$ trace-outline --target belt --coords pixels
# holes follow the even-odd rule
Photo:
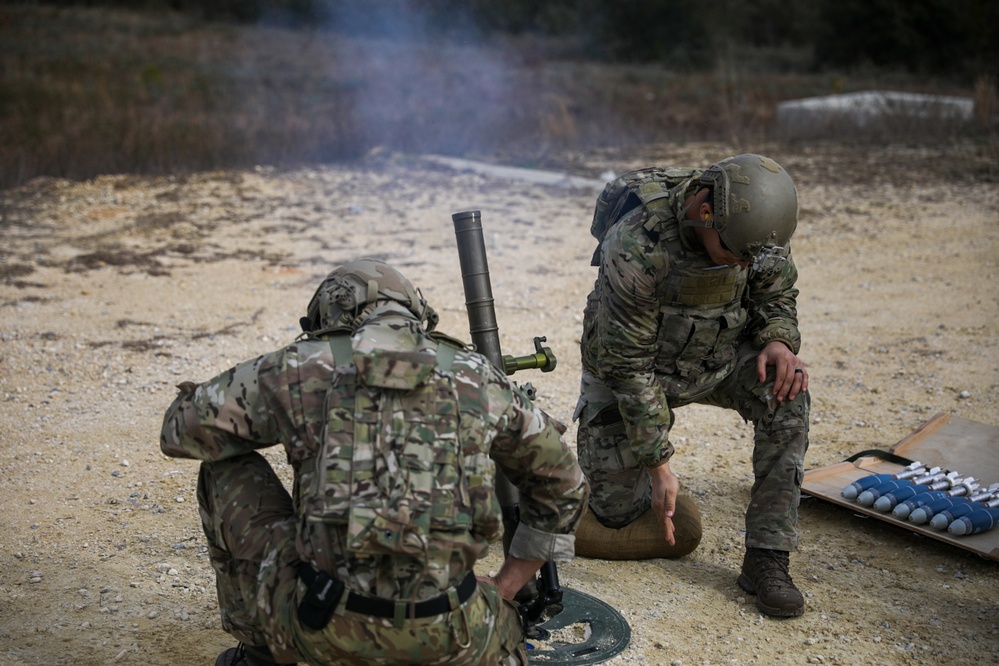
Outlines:
[[[448,613],[469,599],[477,588],[477,582],[474,572],[470,572],[454,589],[458,604],[452,606],[451,593],[445,593],[429,599],[413,603],[363,595],[353,592],[347,592],[346,610],[356,613],[383,618],[422,618]],[[335,599],[331,607],[326,603],[322,604],[331,614],[343,590],[343,582],[331,578],[324,572],[318,571],[308,564],[299,567],[299,576],[308,588],[308,592],[302,606],[313,605],[308,601],[314,598],[316,590],[324,590],[328,587],[332,587]],[[340,588],[340,593],[336,593],[336,588]],[[323,591],[322,598],[327,597]],[[300,617],[303,610],[300,606]]]

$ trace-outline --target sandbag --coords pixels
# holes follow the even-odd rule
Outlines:
[[[601,524],[594,513],[587,509],[575,533],[575,554],[580,557],[614,560],[635,560],[657,558],[677,558],[688,554],[696,549],[702,537],[701,516],[696,503],[688,496],[678,495],[673,518],[675,545],[671,546],[666,540],[662,529],[653,510],[648,510],[633,522],[619,529],[610,528]]]

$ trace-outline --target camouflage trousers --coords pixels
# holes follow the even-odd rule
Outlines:
[[[797,525],[800,488],[804,473],[804,458],[808,445],[810,396],[802,392],[792,401],[779,403],[773,395],[773,368],[768,369],[767,381],[761,385],[756,374],[756,351],[747,345],[742,348],[737,368],[710,393],[694,402],[735,410],[754,426],[753,475],[750,501],[745,514],[746,547],[791,551],[797,549]],[[579,463],[591,486],[590,507],[602,522],[609,527],[620,527],[633,521],[651,507],[651,480],[646,468],[634,458],[616,402],[609,388],[599,379],[584,371],[579,404],[576,413],[578,419],[577,446]]]
[[[297,574],[299,563],[295,542],[297,523],[290,495],[264,457],[254,452],[223,461],[201,464],[198,486],[199,509],[216,578],[222,629],[248,645],[267,645],[279,663],[304,662],[316,665],[348,663],[362,665],[414,664],[523,666],[528,663],[519,613],[513,604],[502,599],[496,586],[480,583],[469,600],[447,613],[395,623],[392,618],[371,617],[345,610],[346,593],[328,625],[317,632],[301,625],[297,615],[299,601],[306,591]]]

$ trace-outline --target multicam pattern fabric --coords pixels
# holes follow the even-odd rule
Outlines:
[[[797,354],[800,344],[796,311],[796,266],[790,257],[774,275],[759,275],[742,266],[715,266],[689,229],[680,228],[679,219],[689,182],[678,184],[654,211],[642,206],[631,211],[607,231],[598,253],[598,276],[584,312],[581,395],[574,417],[579,420],[578,446],[580,462],[592,485],[591,506],[606,524],[627,524],[649,507],[647,467],[667,462],[674,452],[668,437],[676,408],[696,401],[736,409],[756,427],[755,491],[773,487],[774,510],[785,516],[778,528],[760,528],[769,521],[757,514],[763,497],[755,494],[750,509],[753,531],[746,539],[760,547],[783,549],[795,542],[796,507],[807,440],[808,396],[803,394],[789,404],[778,403],[771,397],[772,381],[761,385],[755,375],[755,356],[769,341],[781,341]]]
[[[446,664],[450,666],[480,664],[527,665],[519,614],[513,605],[501,598],[496,587],[481,584],[470,599],[450,613],[395,623],[390,619],[369,617],[341,609],[323,630],[314,632],[299,626],[296,607],[305,590],[296,573],[299,558],[296,546],[297,523],[291,497],[265,459],[257,452],[202,465],[198,489],[202,520],[217,581],[223,629],[249,645],[268,645],[280,663],[386,665],[411,664]]]
[[[582,359],[584,371],[608,384],[621,413],[638,463],[651,466],[667,460],[673,451],[668,441],[669,407],[694,401],[715,389],[733,371],[737,342],[748,336],[759,350],[772,340],[784,341],[796,354],[800,346],[796,312],[796,267],[790,258],[777,274],[761,278],[738,266],[716,266],[676,220],[680,203],[676,202],[669,222],[646,229],[649,213],[643,208],[635,209],[609,230],[601,246],[600,270],[583,315]]]
[[[364,311],[370,311],[377,307],[379,301],[391,300],[403,305],[418,318],[423,319],[428,312],[427,303],[407,278],[396,269],[380,260],[370,259],[357,259],[331,271],[317,289],[307,308],[307,318],[311,331],[352,330],[356,327],[355,322],[365,318]]]
[[[313,632],[299,626],[292,611],[304,589],[288,569],[300,560],[329,571],[357,593],[412,602],[442,595],[463,579],[501,532],[499,508],[493,485],[496,464],[520,491],[521,522],[509,548],[511,556],[561,562],[573,557],[573,532],[589,490],[573,454],[561,439],[564,426],[534,406],[504,375],[479,354],[454,348],[449,371],[437,365],[438,347],[404,306],[390,303],[375,310],[353,336],[353,364],[337,366],[328,339],[309,338],[237,366],[200,385],[186,383],[165,416],[160,446],[167,455],[200,459],[213,467],[281,442],[296,473],[292,506],[295,538],[257,537],[258,589],[253,617],[267,627],[266,638],[276,656],[333,659],[335,654],[369,655],[373,663],[398,663],[403,652],[407,663],[476,663],[478,644],[491,645],[487,663],[498,663],[509,649],[508,641],[495,638],[520,625],[511,607],[498,602],[489,586],[483,585],[461,609],[432,619],[406,621],[409,633],[393,625],[391,639],[381,618],[356,618],[339,610],[326,631]],[[386,475],[412,479],[431,506],[419,530],[403,529],[406,539],[418,534],[416,547],[373,549],[362,539],[351,539],[348,528],[351,507],[335,496],[336,476],[347,471],[335,458],[369,464],[369,483],[386,483]],[[371,382],[365,404],[349,407],[330,390],[338,373],[357,373],[356,381]],[[358,422],[376,439],[361,456],[341,451],[346,441],[336,434],[360,415]],[[410,622],[441,625],[439,639],[419,647]],[[372,495],[358,506],[361,523],[371,517]],[[254,487],[246,486],[237,504],[255,505]],[[474,635],[476,648],[460,650],[454,646]],[[224,573],[233,568],[219,565],[221,605]],[[409,386],[424,387],[408,399]],[[228,537],[216,545],[224,551],[231,541]],[[223,617],[235,617],[239,612],[223,609]],[[335,516],[337,507],[345,508],[347,515]]]
[[[599,196],[595,205],[590,230],[591,235],[601,242],[609,229],[630,210],[640,204],[644,205],[650,211],[669,210],[669,201],[676,198],[675,192],[685,192],[700,175],[701,171],[687,168],[673,168],[647,167],[634,170],[623,174],[607,184]],[[592,265],[599,265],[599,246]]]

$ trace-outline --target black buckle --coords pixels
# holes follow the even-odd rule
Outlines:
[[[331,577],[324,571],[317,571],[309,565],[304,565],[299,569],[300,576],[307,586],[307,591],[298,608],[298,616],[303,625],[314,630],[321,630],[328,624],[345,589],[342,582]]]

